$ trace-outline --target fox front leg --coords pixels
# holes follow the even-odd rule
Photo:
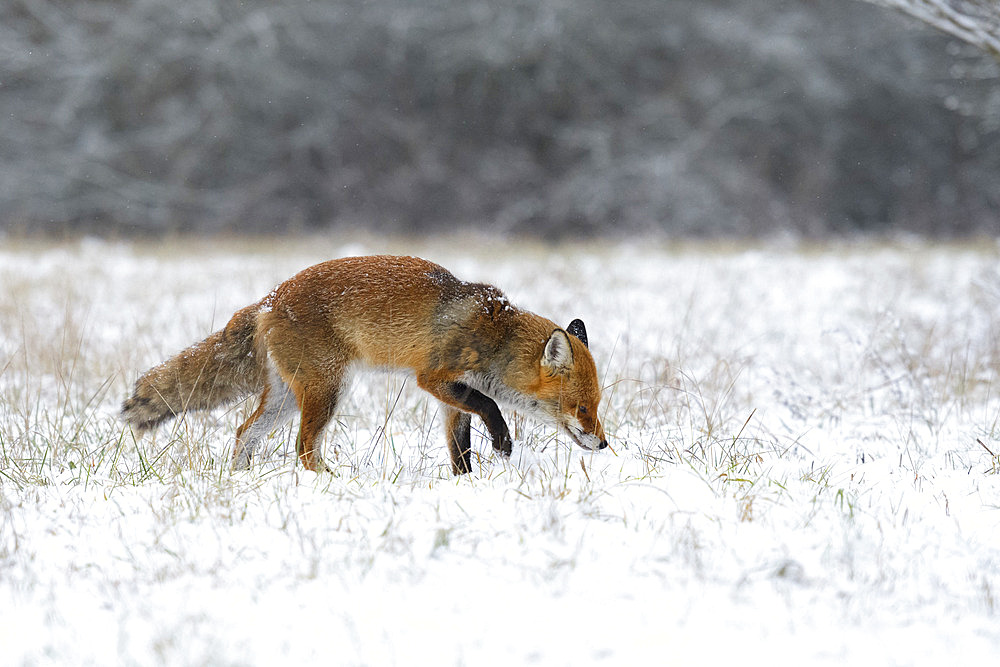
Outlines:
[[[505,456],[509,456],[514,447],[510,437],[510,431],[495,401],[485,394],[461,382],[453,382],[451,390],[458,400],[465,404],[467,411],[476,413],[483,421],[493,441],[493,448]]]
[[[471,413],[461,411],[449,405],[444,405],[445,417],[445,428],[448,446],[452,467],[452,472],[455,476],[472,472],[471,451]]]
[[[473,413],[481,418],[491,437],[493,449],[508,457],[512,451],[512,442],[507,425],[495,401],[484,394],[459,381],[447,380],[437,380],[432,376],[417,375],[418,385],[448,406],[465,413]],[[457,436],[448,435],[458,443]],[[458,446],[455,451],[461,451],[464,447]]]
[[[491,436],[493,449],[506,456],[510,456],[512,452],[512,442],[507,425],[495,401],[484,394],[461,382],[450,383],[449,391],[460,405],[456,406],[465,411],[474,413],[480,416]]]

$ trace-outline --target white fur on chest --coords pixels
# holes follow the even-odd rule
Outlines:
[[[461,377],[461,381],[470,387],[481,392],[501,405],[544,419],[551,420],[551,416],[543,410],[541,402],[537,399],[512,389],[497,378],[484,374],[470,371],[465,373]]]

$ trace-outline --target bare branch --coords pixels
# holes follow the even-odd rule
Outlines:
[[[1000,60],[1000,3],[995,0],[865,0],[871,3],[898,10],[979,48]]]

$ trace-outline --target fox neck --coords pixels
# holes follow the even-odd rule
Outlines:
[[[462,375],[462,382],[492,398],[497,402],[507,407],[535,417],[549,418],[540,408],[540,403],[538,399],[507,384],[501,377],[494,374],[474,371],[468,371]]]
[[[462,381],[498,402],[516,410],[538,417],[552,419],[541,409],[537,393],[541,370],[540,359],[547,340],[556,327],[555,323],[533,313],[522,311],[511,322],[507,347],[510,353],[489,366],[488,370],[468,370],[463,375]]]

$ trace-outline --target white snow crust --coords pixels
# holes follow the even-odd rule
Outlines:
[[[444,242],[291,243],[262,248],[177,243],[159,248],[89,241],[55,246],[0,246],[0,663],[15,665],[73,664],[606,665],[638,664],[887,665],[990,664],[1000,653],[1000,251],[995,243],[939,247],[916,243],[823,246],[761,245],[752,248],[642,244],[560,247]],[[332,474],[311,474],[294,465],[294,424],[271,440],[272,456],[246,472],[230,473],[226,464],[235,428],[254,403],[185,418],[139,438],[118,422],[117,409],[139,373],[225,324],[229,316],[308,264],[359,251],[422,255],[464,279],[494,283],[517,305],[564,323],[582,317],[605,389],[601,414],[612,448],[584,452],[544,424],[506,412],[516,444],[509,462],[493,455],[481,426],[474,422],[475,473],[452,478],[437,404],[402,375],[360,375],[325,440]]]

